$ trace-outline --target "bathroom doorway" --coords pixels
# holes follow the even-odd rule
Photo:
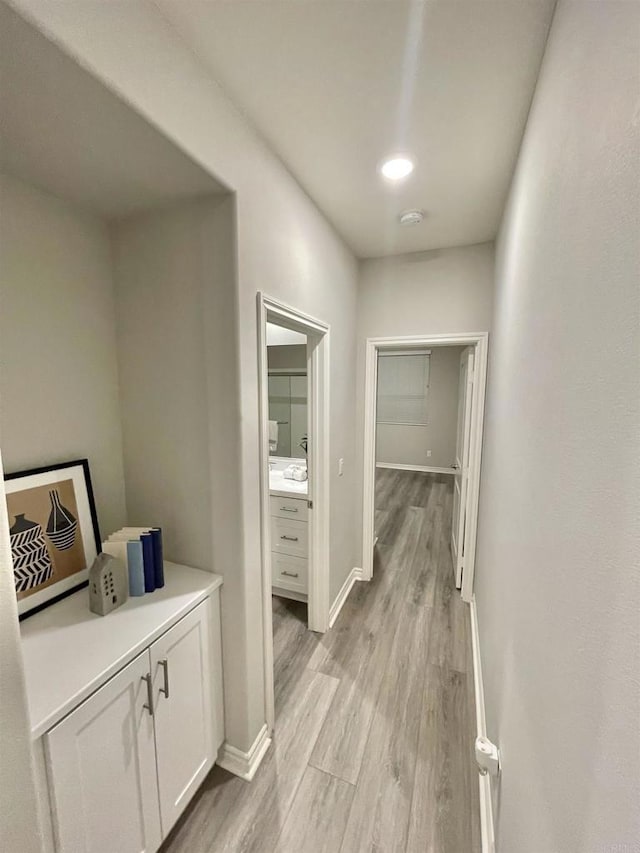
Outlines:
[[[268,378],[269,488],[269,508],[271,535],[272,590],[273,598],[297,602],[297,606],[290,605],[290,613],[307,624],[309,550],[308,527],[309,503],[309,476],[307,455],[309,438],[308,415],[307,336],[268,321],[266,332]],[[277,611],[279,602],[273,601],[274,607]]]
[[[300,631],[326,632],[329,626],[328,505],[328,325],[258,293],[258,325],[260,425],[260,450],[263,607],[266,692],[269,727],[274,726],[274,628],[277,633],[284,622]]]

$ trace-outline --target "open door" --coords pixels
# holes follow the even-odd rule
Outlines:
[[[456,587],[461,588],[464,563],[464,543],[469,475],[471,420],[474,374],[474,347],[467,347],[462,353],[460,361],[458,413],[457,422],[456,456],[454,464],[455,472],[451,545]]]

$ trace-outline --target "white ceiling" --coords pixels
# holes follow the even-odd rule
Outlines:
[[[306,344],[306,337],[304,334],[291,330],[282,327],[271,323],[266,323],[266,340],[267,346],[295,345]]]
[[[224,188],[136,113],[0,1],[0,169],[67,200],[107,217],[116,217],[193,196],[220,192]]]
[[[156,0],[157,5],[241,108],[359,256],[365,257],[484,242],[496,235],[543,52],[555,0],[382,0],[294,2],[287,0],[245,0],[241,2],[213,2],[209,0]],[[390,188],[375,171],[384,156],[401,149],[415,156],[416,172],[399,187]],[[399,228],[396,216],[406,208],[422,208],[427,216],[420,226]]]

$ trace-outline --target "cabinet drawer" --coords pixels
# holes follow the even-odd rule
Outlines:
[[[308,515],[308,504],[307,499],[293,498],[285,498],[271,495],[270,500],[270,512],[271,516],[278,517],[301,521],[307,521]]]
[[[308,561],[304,558],[280,554],[272,551],[272,585],[283,589],[296,591],[302,593],[307,593],[308,587]]]
[[[278,517],[272,517],[271,522],[271,547],[273,551],[284,554],[306,558],[308,555],[308,523],[297,521],[292,521]]]

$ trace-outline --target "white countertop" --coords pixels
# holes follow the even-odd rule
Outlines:
[[[298,481],[284,478],[283,474],[284,468],[291,464],[306,465],[306,460],[298,458],[270,457],[269,485],[271,494],[280,497],[308,497],[308,480],[302,481]]]
[[[203,600],[224,581],[221,576],[165,561],[165,587],[140,597],[130,597],[126,603],[105,617],[89,612],[88,589],[85,588],[20,623],[31,725],[32,738],[38,738],[148,646],[171,626]]]
[[[282,497],[296,496],[297,497],[307,497],[308,493],[308,479],[302,482],[284,478],[281,471],[270,471],[269,480],[270,494]]]

